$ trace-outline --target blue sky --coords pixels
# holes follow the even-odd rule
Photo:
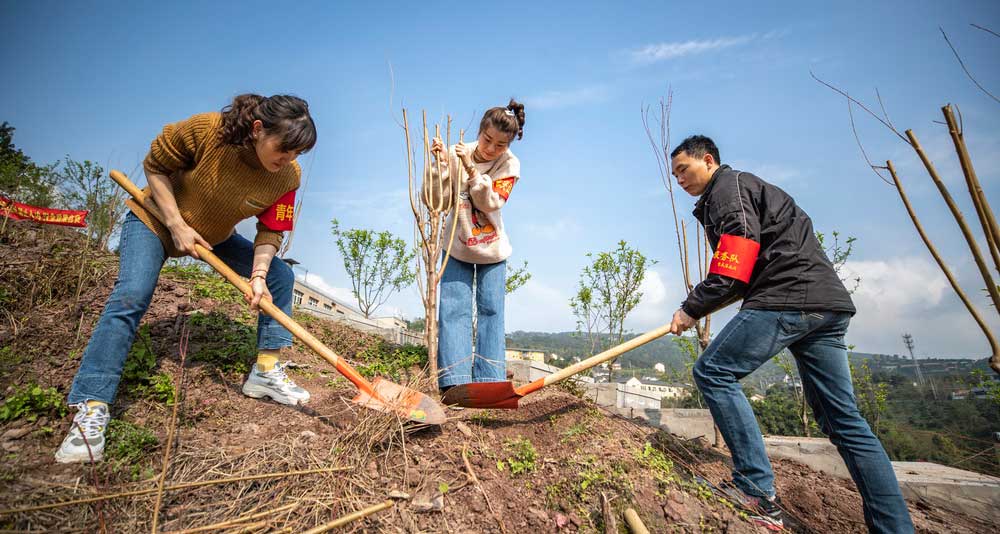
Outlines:
[[[306,173],[305,202],[290,255],[307,265],[310,280],[346,297],[349,284],[329,231],[334,216],[346,227],[388,229],[401,236],[411,236],[403,136],[397,123],[401,106],[474,129],[483,110],[515,96],[526,103],[525,138],[512,146],[522,162],[522,178],[503,211],[518,264],[527,259],[533,280],[507,299],[507,330],[570,330],[575,326],[567,304],[589,252],[609,249],[622,238],[658,262],[645,283],[646,297],[627,325],[638,332],[665,323],[683,298],[670,208],[640,117],[640,108],[673,91],[672,142],[694,133],[710,135],[721,146],[722,160],[784,187],[812,217],[817,230],[858,237],[851,267],[864,279],[855,296],[859,311],[847,341],[866,351],[902,353],[901,333],[912,332],[920,355],[985,356],[989,347],[918,239],[895,192],[868,171],[851,132],[845,100],[809,77],[811,71],[874,106],[876,86],[895,125],[914,130],[947,178],[967,217],[974,217],[939,109],[948,102],[961,106],[970,151],[989,198],[1000,206],[1000,104],[978,90],[962,71],[937,28],[942,26],[979,82],[1000,96],[1000,38],[970,26],[971,22],[1000,32],[1000,5],[996,2],[841,2],[820,10],[803,1],[747,6],[708,2],[544,2],[475,4],[390,2],[367,6],[312,1],[279,7],[273,2],[34,2],[0,3],[0,57],[6,74],[0,88],[0,119],[16,126],[15,143],[37,161],[49,163],[66,155],[129,171],[134,168],[163,124],[221,107],[239,92],[294,93],[308,100],[319,129],[319,144],[300,161]],[[1000,327],[980,290],[982,283],[942,200],[910,149],[873,120],[856,112],[859,133],[873,160],[893,159],[924,222],[984,314]],[[391,308],[412,317],[423,313],[414,288],[390,299]],[[693,198],[682,197],[677,205],[688,220]]]

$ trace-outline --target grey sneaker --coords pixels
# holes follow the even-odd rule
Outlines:
[[[309,392],[296,385],[287,375],[284,369],[286,364],[277,363],[272,371],[262,372],[255,363],[242,389],[244,394],[253,398],[268,397],[277,402],[288,405],[306,404],[310,397]]]
[[[731,485],[725,485],[722,490],[725,495],[736,504],[748,510],[751,522],[772,531],[782,531],[784,527],[784,514],[777,497],[767,498],[749,495]]]
[[[55,454],[56,462],[67,463],[98,461],[102,459],[105,446],[105,434],[110,418],[107,405],[100,405],[89,408],[85,402],[73,405],[79,411],[74,417],[70,431]]]

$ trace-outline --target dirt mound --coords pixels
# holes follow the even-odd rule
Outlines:
[[[253,354],[253,318],[222,280],[188,267],[165,271],[130,358],[130,373],[115,404],[107,460],[92,467],[55,464],[51,455],[68,429],[68,416],[48,400],[66,395],[82,352],[113,283],[117,265],[112,255],[89,252],[72,232],[17,222],[0,237],[0,298],[4,298],[4,321],[0,328],[0,388],[7,402],[30,400],[27,414],[0,423],[0,528],[27,530],[149,532],[156,501],[156,489],[171,419],[174,382],[181,372],[179,351],[182,332],[190,332],[175,444],[170,457],[159,514],[160,530],[171,532],[243,518],[220,532],[300,532],[392,497],[393,507],[351,525],[343,531],[392,533],[565,532],[605,532],[606,517],[616,517],[620,533],[626,531],[620,512],[634,507],[652,532],[765,532],[698,481],[698,477],[717,483],[729,477],[728,458],[720,451],[679,439],[609,414],[585,400],[557,388],[529,396],[518,411],[448,410],[449,422],[439,428],[417,428],[350,403],[355,391],[330,366],[297,343],[285,356],[298,364],[291,376],[314,395],[307,407],[294,408],[246,398],[239,389]],[[852,484],[789,462],[776,461],[779,489],[788,512],[800,522],[797,532],[864,532],[859,498]],[[425,382],[406,349],[335,323],[302,316],[311,332],[363,369],[376,370],[419,387]],[[956,533],[989,531],[969,518],[912,507],[919,531]],[[32,511],[4,513],[9,510],[128,492],[146,493]],[[23,395],[28,383],[40,386],[38,395]],[[175,487],[200,481],[204,486]],[[605,499],[611,514],[601,512]]]

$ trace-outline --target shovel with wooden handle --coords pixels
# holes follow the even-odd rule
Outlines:
[[[510,381],[470,383],[453,386],[443,395],[442,402],[447,405],[456,405],[465,407],[482,408],[516,409],[521,398],[548,385],[554,384],[574,375],[617,357],[624,353],[670,333],[670,323],[610,349],[515,389]]]
[[[422,393],[378,377],[370,383],[342,358],[316,338],[269,300],[263,299],[258,303],[261,310],[276,320],[310,348],[330,363],[359,389],[359,394],[352,400],[357,404],[380,411],[394,413],[418,423],[439,425],[445,423],[446,417],[441,404]],[[249,284],[214,254],[197,243],[195,247],[200,257],[243,293],[250,296],[253,292]],[[112,170],[109,175],[150,213],[162,222],[163,217],[153,199],[147,196],[120,171]]]

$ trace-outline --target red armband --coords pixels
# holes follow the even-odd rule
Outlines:
[[[287,231],[292,230],[293,226],[295,199],[295,189],[286,193],[271,206],[258,216],[259,221],[265,225],[268,229],[275,231]]]
[[[748,283],[758,256],[760,244],[752,240],[727,234],[722,234],[709,269],[709,274],[717,274]]]
[[[494,191],[506,201],[508,198],[516,181],[516,177],[506,177],[508,178],[497,179],[493,180],[492,185]]]

